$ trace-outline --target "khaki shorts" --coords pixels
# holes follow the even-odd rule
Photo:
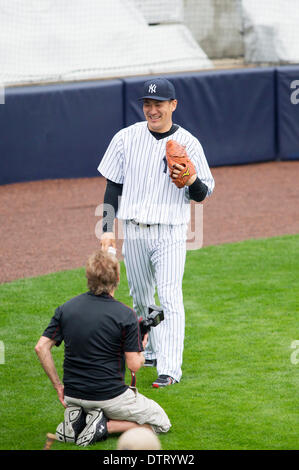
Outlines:
[[[151,425],[155,433],[167,432],[170,428],[171,424],[165,412],[159,404],[139,393],[135,387],[129,387],[124,393],[112,399],[101,401],[92,401],[64,396],[65,403],[69,406],[80,406],[87,412],[94,409],[101,409],[107,417],[112,420],[118,420],[135,422],[140,425],[147,424]]]

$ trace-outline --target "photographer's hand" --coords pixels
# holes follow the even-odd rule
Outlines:
[[[66,403],[64,401],[64,386],[61,384],[57,384],[56,386],[55,384],[56,393],[57,391],[58,398],[60,402],[64,407],[65,408],[67,407]]]
[[[146,346],[148,341],[148,334],[147,332],[144,336],[142,343],[143,347],[144,350]]]

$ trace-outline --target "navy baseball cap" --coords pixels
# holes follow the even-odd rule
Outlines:
[[[165,101],[175,99],[175,89],[173,84],[168,80],[164,78],[155,78],[148,80],[144,83],[143,96],[140,97],[139,100],[144,99],[152,99],[160,101]]]

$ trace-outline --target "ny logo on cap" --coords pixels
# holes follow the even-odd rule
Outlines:
[[[151,93],[156,93],[156,84],[150,84],[149,87],[148,92]]]

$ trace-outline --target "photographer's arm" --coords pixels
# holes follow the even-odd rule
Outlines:
[[[136,373],[143,365],[145,361],[144,357],[143,352],[125,352],[125,357],[127,366],[132,372]],[[142,342],[143,348],[144,350],[148,340],[148,334],[145,334],[145,335]]]
[[[39,359],[42,366],[53,385],[53,386],[57,392],[59,400],[65,408],[66,406],[64,399],[64,387],[61,382],[58,375],[51,352],[52,347],[55,345],[55,341],[45,336],[41,336],[38,342],[35,347],[35,351]]]
[[[144,357],[143,352],[125,352],[126,363],[129,370],[130,370],[135,373],[142,367],[145,361]]]

